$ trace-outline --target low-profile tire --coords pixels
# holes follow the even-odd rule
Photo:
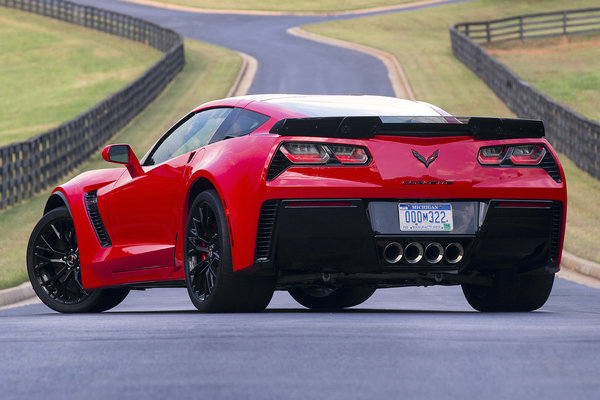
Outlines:
[[[483,286],[467,284],[462,285],[463,292],[468,302],[474,309],[484,312],[526,312],[536,310],[543,306],[547,300],[552,290],[554,279],[554,274],[536,275],[520,275],[509,273],[501,273],[496,275],[492,286]]]
[[[116,288],[112,289],[102,289],[102,294],[98,303],[94,306],[90,312],[101,312],[109,310],[115,307],[121,303],[127,296],[129,294],[130,290],[126,288]]]
[[[364,302],[372,296],[376,289],[369,287],[343,287],[335,290],[327,289],[316,289],[294,288],[289,289],[290,295],[300,304],[308,308],[318,310],[334,310],[352,307],[360,304]]]
[[[77,239],[73,220],[68,210],[64,206],[50,211],[42,217],[35,227],[30,237],[27,252],[27,269],[30,281],[34,290],[41,301],[53,310],[64,313],[76,313],[99,312],[105,311],[118,305],[127,295],[129,289],[85,289],[82,284]]]
[[[208,190],[199,194],[194,200],[190,208],[185,232],[184,245],[184,260],[186,284],[191,301],[200,312],[258,312],[265,309],[273,296],[275,281],[274,277],[258,277],[246,274],[234,273],[232,259],[230,239],[226,216],[220,199],[216,191]]]

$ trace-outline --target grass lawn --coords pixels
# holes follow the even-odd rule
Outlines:
[[[45,131],[71,119],[135,79],[162,56],[161,52],[139,43],[38,15],[0,7],[0,146],[11,143],[25,140],[31,136]]]
[[[569,107],[590,118],[600,121],[600,53],[600,35],[589,36],[575,35],[574,36],[519,42],[503,42],[490,46],[486,46],[489,52],[536,88]]]
[[[175,5],[206,9],[248,10],[288,12],[329,12],[353,10],[377,7],[398,5],[418,1],[416,0],[347,0],[343,1],[335,0],[292,0],[288,1],[276,0],[246,0],[242,2],[238,0],[223,0],[216,3],[210,0],[154,0],[161,2]]]
[[[319,34],[354,42],[385,50],[395,55],[403,67],[417,98],[435,104],[456,115],[499,116],[514,116],[482,81],[452,55],[449,38],[448,27],[453,23],[469,21],[479,21],[529,13],[591,7],[598,6],[595,0],[572,0],[567,4],[560,0],[529,1],[513,0],[486,0],[441,6],[414,11],[304,26],[306,30]],[[600,212],[594,209],[600,202],[600,182],[577,168],[564,156],[560,158],[566,170],[569,201],[565,250],[600,263]],[[567,92],[573,98],[576,92],[584,93],[588,90],[598,89],[598,81],[587,77],[598,71],[591,71],[594,67],[582,66],[581,74],[573,73],[573,79],[578,81],[575,86],[555,84],[563,93]],[[597,91],[585,105],[577,106],[579,111],[591,108],[597,114]],[[576,65],[564,66],[565,62],[554,65],[560,74],[572,72]],[[528,58],[524,64],[536,62],[537,58]],[[598,66],[597,57],[590,56]],[[534,68],[530,65],[523,68]]]
[[[185,41],[186,64],[184,69],[157,99],[132,122],[115,136],[110,143],[130,143],[136,153],[140,158],[160,135],[192,108],[206,101],[224,97],[235,79],[241,65],[241,58],[234,53],[224,49],[194,41]],[[14,286],[27,280],[25,257],[27,241],[34,226],[42,215],[44,205],[51,191],[46,191],[22,203],[0,212],[0,242],[2,246],[0,261],[0,289]],[[110,168],[116,165],[103,162],[99,150],[90,160],[69,177],[65,177],[64,181],[86,170],[101,168]]]

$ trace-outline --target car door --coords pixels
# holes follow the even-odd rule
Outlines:
[[[193,151],[208,144],[231,112],[232,108],[213,108],[188,115],[165,134],[142,161],[143,174],[134,178],[129,173],[125,173],[118,179],[110,192],[106,194],[108,206],[109,229],[113,245],[111,251],[111,268],[113,272],[119,272],[158,267],[173,266],[176,238],[179,233],[182,208],[186,191],[183,180]]]

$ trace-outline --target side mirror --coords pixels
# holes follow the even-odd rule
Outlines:
[[[122,164],[125,164],[132,178],[139,176],[144,174],[138,159],[128,144],[113,144],[105,147],[102,153],[102,156],[105,161]]]
[[[105,161],[116,163],[125,164],[130,164],[130,153],[132,153],[130,146],[125,144],[108,145],[103,151],[102,155]]]

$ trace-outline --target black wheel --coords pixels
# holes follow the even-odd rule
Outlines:
[[[482,286],[467,284],[462,285],[463,292],[468,302],[474,309],[484,312],[524,312],[536,310],[543,306],[547,300],[551,292],[554,280],[554,274],[544,275],[518,275],[510,273],[501,273],[496,275],[492,286]]]
[[[56,311],[67,313],[99,312],[107,310],[116,306],[126,297],[129,289],[85,289],[82,284],[79,257],[79,252],[74,224],[69,212],[66,208],[62,207],[53,210],[44,215],[35,227],[29,240],[27,252],[27,267],[29,278],[34,290],[38,296],[47,306]]]
[[[343,287],[338,289],[322,288],[304,289],[306,288],[293,288],[289,289],[290,295],[299,303],[307,308],[320,310],[329,309],[341,309],[355,306],[362,303],[371,297],[376,288],[364,287]]]
[[[270,301],[274,291],[274,278],[255,277],[233,273],[230,239],[226,216],[220,199],[216,191],[209,190],[199,194],[190,207],[185,233],[184,256],[186,286],[191,300],[194,305],[199,311],[208,312],[254,312],[264,310]]]

